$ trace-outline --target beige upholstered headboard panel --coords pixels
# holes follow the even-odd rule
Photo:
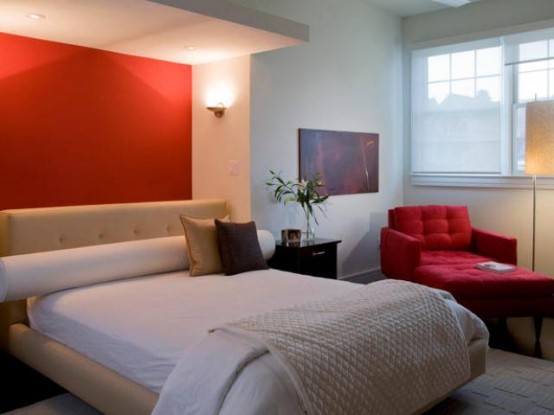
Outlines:
[[[197,217],[222,217],[230,213],[226,200],[211,199],[209,200],[197,200],[133,203],[43,208],[5,210],[0,212],[0,256],[47,251],[134,240],[178,235],[184,232],[178,215],[184,214]]]

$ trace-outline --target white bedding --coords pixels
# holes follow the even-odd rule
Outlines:
[[[220,276],[189,277],[187,271],[106,283],[63,291],[30,300],[29,314],[31,327],[158,393],[182,355],[199,343],[209,329],[233,320],[273,309],[340,294],[358,288],[356,284],[293,274],[274,270],[250,272],[230,277]],[[280,394],[284,406],[296,407],[294,389],[286,380],[286,376],[271,357],[265,354],[258,359],[259,365],[250,365],[248,370],[255,373],[255,378],[268,371],[274,375],[274,382],[270,384],[248,385],[238,382],[230,392],[229,400],[238,395],[242,400],[246,394]],[[449,302],[459,320],[468,344],[473,338],[482,338],[488,336],[484,323],[455,302]]]

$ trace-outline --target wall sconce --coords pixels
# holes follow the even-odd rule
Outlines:
[[[225,83],[219,82],[209,86],[204,95],[204,101],[207,109],[213,113],[218,118],[222,118],[224,115],[226,110],[232,106],[235,94],[232,88]]]
[[[214,106],[210,106],[206,107],[209,111],[212,111],[217,118],[222,118],[227,108],[224,104],[221,102]]]

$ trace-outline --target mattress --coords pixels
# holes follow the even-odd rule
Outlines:
[[[31,327],[153,391],[159,393],[165,381],[182,355],[193,349],[207,333],[209,329],[236,319],[282,307],[345,293],[359,286],[352,283],[300,275],[276,270],[251,271],[234,276],[213,275],[191,278],[186,271],[112,282],[62,291],[29,300],[29,314]],[[449,302],[459,321],[468,344],[474,339],[487,337],[487,331],[481,320],[454,302]]]

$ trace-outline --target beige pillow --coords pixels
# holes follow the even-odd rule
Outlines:
[[[218,242],[214,218],[204,219],[195,218],[184,215],[179,215],[183,225],[187,243],[187,252],[190,264],[190,276],[196,276],[219,273],[223,271],[222,265],[218,248]],[[229,220],[228,216],[219,220],[225,221]]]

